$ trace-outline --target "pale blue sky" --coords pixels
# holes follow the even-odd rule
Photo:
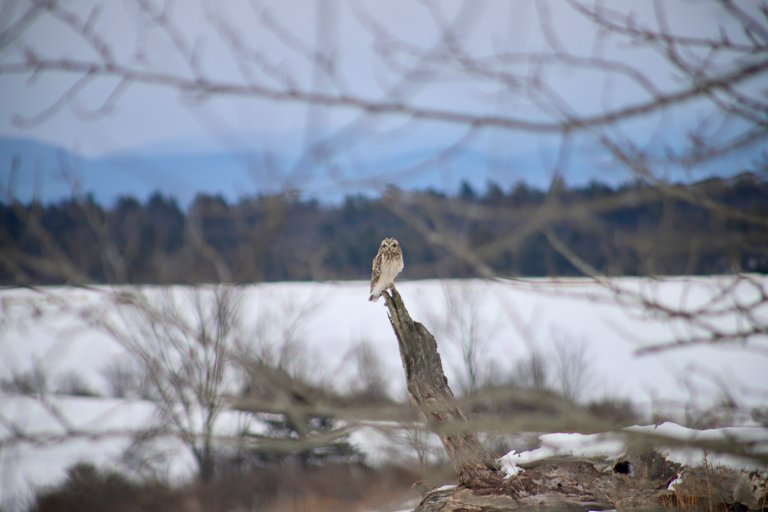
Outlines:
[[[618,59],[644,69],[659,87],[675,89],[677,75],[650,49],[629,46],[614,38],[600,38],[592,25],[563,2],[550,2],[548,13],[536,7],[534,0],[435,1],[436,9],[428,9],[429,2],[328,0],[237,1],[192,0],[172,2],[149,2],[149,14],[134,0],[104,2],[76,0],[61,4],[72,16],[87,18],[94,5],[102,6],[90,26],[109,44],[116,60],[139,68],[232,83],[255,83],[282,91],[288,88],[383,101],[408,101],[417,106],[479,115],[488,114],[538,121],[554,119],[550,108],[535,104],[524,90],[467,78],[470,73],[446,73],[437,61],[446,56],[429,53],[441,44],[440,24],[451,25],[462,51],[479,59],[549,50],[541,22],[545,14],[558,43],[572,53]],[[101,158],[128,151],[148,155],[256,152],[258,162],[241,165],[241,177],[231,182],[229,192],[297,187],[315,192],[349,185],[363,177],[372,191],[387,183],[385,173],[400,167],[399,179],[451,189],[466,174],[480,182],[491,178],[507,186],[520,179],[546,184],[560,139],[518,131],[486,129],[465,144],[473,155],[486,155],[491,163],[481,168],[451,170],[451,165],[438,162],[431,171],[408,172],[409,167],[461,141],[467,127],[448,123],[421,122],[399,116],[364,118],[355,109],[330,109],[250,97],[194,98],[165,87],[129,84],[108,113],[95,119],[88,113],[104,103],[119,82],[115,79],[94,79],[75,98],[60,105],[43,122],[30,122],[59,98],[79,77],[60,73],[43,73],[32,79],[23,75],[0,75],[0,136],[24,137],[51,143],[86,157]],[[628,81],[598,73],[552,68],[544,77],[568,109],[588,115],[642,99],[645,95]],[[0,49],[0,62],[17,62],[26,48],[48,58],[74,58],[99,61],[95,52],[61,20],[43,12],[16,41]],[[621,127],[640,144],[683,137],[685,129],[710,113],[700,104],[691,104],[674,112],[640,118]],[[662,2],[670,25],[674,32],[694,36],[715,35],[724,17],[708,2]],[[656,24],[653,2],[610,1],[611,8],[634,13],[639,23]],[[594,153],[594,163],[574,158],[574,179],[583,179],[586,167],[596,177],[614,182],[627,176],[611,175],[594,164],[605,157]],[[332,159],[299,158],[308,143],[323,137],[332,137]],[[3,3],[4,30],[28,8],[27,1],[13,0]],[[150,186],[184,178],[159,169],[135,172]],[[220,186],[215,168],[188,180],[190,189]],[[336,76],[330,77],[308,63],[311,53],[320,52],[333,62]],[[176,42],[158,27],[151,15],[160,13],[164,4],[177,36]],[[237,43],[247,48],[240,58],[253,59],[246,72],[232,55]],[[443,74],[425,83],[414,72]],[[529,70],[525,61],[506,70],[521,73]],[[197,67],[191,66],[181,55],[192,51]],[[114,176],[135,174],[133,167],[126,167]],[[588,149],[590,141],[584,137],[576,146]]]

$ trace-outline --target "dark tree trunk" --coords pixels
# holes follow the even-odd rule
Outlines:
[[[196,461],[198,465],[198,476],[201,482],[208,482],[212,480],[214,476],[214,462],[212,450],[210,444],[206,443],[200,450],[196,450],[195,453]]]
[[[481,444],[466,415],[459,407],[447,382],[434,336],[420,323],[411,318],[398,291],[392,288],[391,295],[384,293],[390,321],[397,338],[410,396],[426,418],[428,427],[439,436],[457,473],[460,484],[468,488],[504,491],[503,477],[496,464]]]

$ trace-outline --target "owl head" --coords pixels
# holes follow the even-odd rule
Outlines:
[[[391,253],[389,254],[397,253],[401,251],[399,243],[396,239],[387,237],[382,241],[380,246],[379,251],[383,253]]]

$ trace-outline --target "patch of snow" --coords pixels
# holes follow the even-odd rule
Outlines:
[[[613,458],[623,454],[626,448],[623,436],[612,434],[551,433],[539,435],[541,446],[537,449],[517,453],[514,449],[499,459],[499,461],[508,476],[514,476],[524,470],[518,466],[546,459],[555,456],[597,457],[602,456]]]
[[[675,479],[670,482],[666,490],[675,491],[677,486],[683,483],[682,474],[683,473],[678,473]]]
[[[627,451],[627,436],[620,432],[601,434],[555,433],[540,435],[541,447],[520,453],[513,450],[497,460],[508,475],[513,476],[523,471],[519,466],[551,457],[565,455],[583,457],[597,457],[616,458]],[[629,426],[626,431],[657,435],[681,441],[731,441],[750,446],[754,454],[768,454],[768,429],[764,427],[727,427],[704,430],[691,429],[671,422],[666,422],[659,425]],[[685,466],[698,466],[707,463],[715,467],[720,466],[744,470],[766,470],[765,465],[752,459],[729,454],[711,453],[705,454],[704,449],[687,446],[672,447],[660,445],[656,450],[669,460]],[[669,445],[670,441],[660,440],[664,444]]]
[[[670,422],[665,422],[659,425],[629,427],[628,430],[653,434],[684,441],[726,441],[738,442],[744,445],[748,444],[753,454],[768,454],[768,428],[760,426],[744,427],[725,427],[702,430],[693,429]],[[669,460],[686,466],[699,466],[707,463],[714,467],[723,466],[734,469],[755,470],[765,470],[766,466],[752,459],[729,454],[707,453],[702,448],[679,446],[663,446],[657,450]]]
[[[512,450],[500,458],[498,460],[503,470],[507,477],[512,477],[517,475],[523,472],[523,468],[518,466],[519,458],[519,454],[514,450]]]
[[[611,434],[591,434],[569,433],[553,433],[541,435],[540,437],[542,448],[548,449],[552,450],[555,455],[568,455],[584,457],[604,456],[607,457],[616,457],[622,454],[625,450],[625,446],[622,440]]]

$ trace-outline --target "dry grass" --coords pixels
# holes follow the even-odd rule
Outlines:
[[[39,495],[30,510],[37,512],[69,511],[92,512],[107,510],[118,512],[197,512],[201,511],[232,512],[321,512],[342,511],[357,512],[401,504],[403,500],[419,496],[413,485],[425,476],[411,469],[392,467],[374,470],[358,465],[328,465],[320,467],[275,467],[204,483],[193,483],[176,489],[157,483],[139,484],[128,480],[118,474],[81,464],[71,471],[69,479],[57,487],[47,489]]]
[[[748,509],[766,510],[765,504],[768,493],[768,481],[759,485],[764,488],[762,497],[754,492],[740,495],[735,490],[745,483],[743,474],[720,467],[714,467],[706,462],[702,467],[688,468],[683,476],[682,483],[676,486],[675,492],[660,497],[660,504],[666,509],[715,512],[723,511],[746,510],[745,506],[751,507]],[[760,489],[756,487],[753,491]]]
[[[661,496],[660,500],[663,507],[668,509],[681,510],[689,510],[694,511],[706,509],[707,502],[700,497],[686,494],[675,493],[675,494]]]

